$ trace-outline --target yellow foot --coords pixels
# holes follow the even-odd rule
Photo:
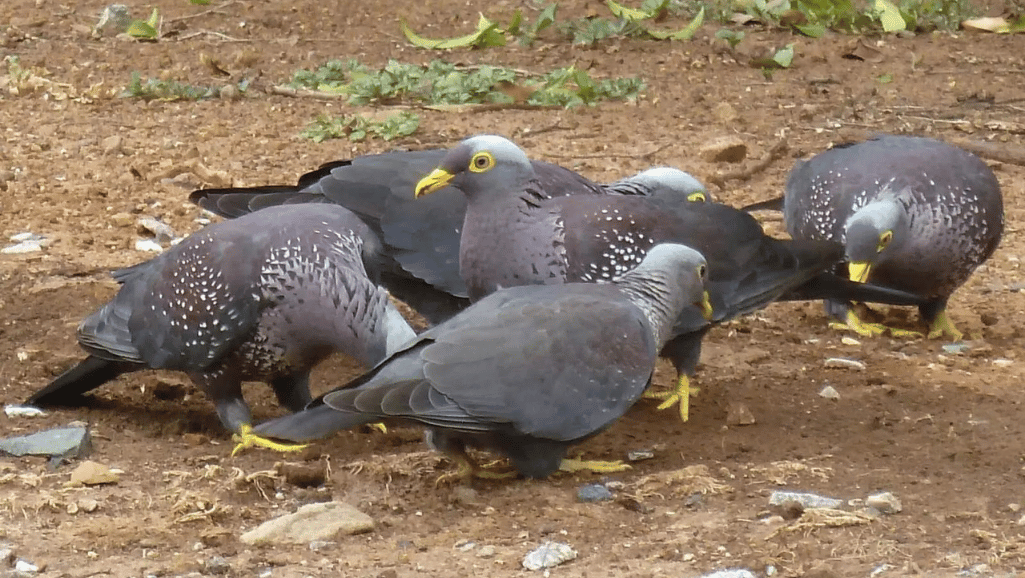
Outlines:
[[[290,444],[275,442],[269,439],[261,437],[252,433],[252,426],[249,424],[244,424],[239,427],[239,432],[233,435],[232,438],[237,444],[230,455],[234,456],[244,449],[252,447],[262,447],[281,452],[293,452],[300,451],[308,447],[308,444]]]
[[[681,419],[686,423],[689,419],[689,398],[696,395],[700,390],[699,388],[690,386],[689,379],[686,375],[680,375],[677,381],[675,388],[669,391],[662,391],[658,392],[647,390],[642,397],[665,400],[656,408],[659,410],[664,410],[669,408],[678,402]]]
[[[382,422],[377,422],[375,423],[367,424],[371,429],[375,429],[379,431],[384,434],[388,434],[388,429],[386,425]]]
[[[944,335],[949,335],[953,341],[962,341],[963,335],[960,331],[956,329],[944,310],[935,317],[931,325],[928,337],[930,339],[940,338]]]
[[[633,468],[620,460],[612,461],[583,460],[564,458],[560,464],[559,471],[574,473],[573,472],[587,471],[597,473],[610,473],[623,471]]]
[[[473,478],[496,480],[516,478],[519,473],[503,461],[497,460],[481,466],[477,466],[468,455],[462,455],[451,455],[452,459],[457,463],[457,471],[443,474],[436,479],[435,486],[446,485],[454,483],[467,483]],[[505,471],[489,471],[489,469],[497,465],[502,465]]]
[[[866,322],[861,320],[854,312],[849,310],[847,313],[846,323],[832,322],[829,324],[831,328],[842,330],[850,330],[855,332],[864,337],[870,337],[882,335],[888,332],[894,337],[902,338],[907,337],[923,337],[922,333],[910,330],[889,327],[883,324]]]

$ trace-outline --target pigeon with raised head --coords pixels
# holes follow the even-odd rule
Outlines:
[[[578,196],[549,198],[524,152],[502,136],[483,135],[467,139],[449,151],[437,169],[422,179],[415,188],[418,197],[433,193],[458,178],[468,202],[461,240],[460,269],[471,299],[477,300],[500,288],[528,284],[555,284],[567,282],[606,282],[638,265],[653,245],[666,242],[679,243],[698,249],[709,262],[708,288],[717,323],[754,311],[780,299],[802,299],[858,295],[866,299],[918,304],[917,298],[893,291],[861,286],[835,277],[829,271],[842,256],[842,246],[830,241],[786,241],[770,238],[749,214],[716,203],[672,203],[656,198],[631,196]],[[673,361],[680,378],[663,408],[679,400],[682,418],[687,417],[688,375],[693,373],[700,353],[701,332],[671,337],[662,353]]]
[[[251,411],[242,396],[241,382],[257,380],[269,382],[282,406],[298,412],[311,401],[308,379],[311,368],[334,352],[344,353],[369,368],[416,335],[380,288],[367,275],[376,270],[380,245],[372,231],[350,211],[339,206],[301,205],[274,208],[203,228],[152,260],[112,273],[122,287],[113,299],[80,323],[76,337],[89,356],[34,394],[25,402],[34,405],[65,405],[81,402],[81,395],[125,373],[150,368],[184,371],[213,401],[222,425],[242,437],[242,444],[285,449],[251,434]]]
[[[464,477],[477,472],[465,450],[469,446],[497,451],[509,458],[516,470],[527,477],[544,478],[559,469],[613,471],[625,467],[618,463],[565,460],[567,448],[602,431],[625,413],[643,393],[654,371],[658,352],[671,336],[704,329],[709,313],[702,280],[707,273],[705,260],[697,251],[680,245],[663,244],[651,249],[637,267],[606,284],[572,283],[554,286],[520,286],[494,292],[443,324],[430,328],[368,373],[320,398],[302,412],[265,422],[255,428],[260,436],[303,442],[366,423],[398,421],[426,426],[430,445],[458,459]],[[681,326],[682,318],[694,319],[694,325]]]
[[[469,304],[466,289],[458,270],[459,240],[465,209],[465,200],[456,181],[427,200],[415,203],[412,191],[417,181],[440,162],[446,150],[400,151],[357,157],[351,160],[333,162],[302,176],[297,185],[197,190],[190,195],[191,202],[220,215],[232,218],[269,206],[300,203],[331,203],[345,206],[357,214],[376,232],[383,243],[381,282],[395,297],[408,304],[432,323],[443,321]],[[686,172],[667,167],[657,167],[607,185],[598,184],[569,169],[539,161],[532,162],[545,196],[588,195],[644,195],[684,201],[702,201],[710,198],[704,186]]]

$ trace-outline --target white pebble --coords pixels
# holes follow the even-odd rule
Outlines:
[[[902,503],[895,495],[890,492],[882,492],[870,495],[866,499],[866,505],[875,509],[884,514],[894,514],[902,511]]]
[[[830,385],[827,385],[821,389],[818,395],[824,398],[829,399],[836,400],[840,399],[840,395],[834,387]]]
[[[135,250],[143,252],[152,252],[159,253],[163,251],[163,249],[161,245],[153,239],[137,239],[135,243]]]
[[[46,412],[39,408],[33,406],[23,405],[16,405],[12,404],[4,406],[4,411],[8,418],[23,417],[34,417],[46,415]]]
[[[522,562],[523,567],[529,570],[539,570],[554,567],[577,557],[577,552],[567,544],[555,542],[546,542],[526,555]]]
[[[992,360],[992,364],[998,367],[1005,368],[1010,366],[1014,363],[1011,359],[999,358]]]
[[[0,253],[7,254],[23,254],[42,251],[43,246],[43,242],[38,240],[28,240],[12,245],[0,249]]]
[[[825,360],[824,364],[826,368],[832,368],[851,369],[859,371],[864,371],[868,366],[864,363],[853,359],[845,358],[829,358]]]

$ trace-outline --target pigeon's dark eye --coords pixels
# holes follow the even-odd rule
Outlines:
[[[701,279],[705,279],[707,272],[707,267],[704,265],[700,265],[697,270],[698,274]]]
[[[881,251],[887,247],[892,240],[893,235],[892,231],[886,231],[880,235],[879,242],[877,248],[877,252]]]
[[[495,164],[495,159],[490,153],[481,151],[474,155],[471,160],[469,168],[471,171],[480,173],[490,170]]]

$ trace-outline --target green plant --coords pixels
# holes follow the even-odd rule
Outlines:
[[[644,83],[635,77],[594,81],[585,71],[572,67],[554,70],[544,75],[524,75],[519,71],[502,67],[482,66],[471,69],[461,68],[445,61],[435,60],[424,66],[390,60],[380,71],[371,69],[357,61],[351,60],[346,62],[332,61],[313,71],[302,70],[294,74],[291,86],[346,95],[348,102],[355,105],[407,103],[429,105],[452,105],[476,103],[509,103],[515,100],[508,93],[509,86],[521,86],[528,95],[525,99],[527,104],[572,106],[610,99],[618,100],[636,98]]]
[[[299,135],[319,143],[327,139],[344,138],[354,142],[362,141],[369,137],[379,137],[386,141],[413,134],[419,127],[420,120],[419,116],[407,111],[403,111],[380,120],[373,120],[358,114],[331,117],[320,115]]]
[[[140,39],[154,40],[159,37],[159,11],[154,7],[148,20],[134,20],[130,22],[125,32],[132,37]]]
[[[169,101],[182,100],[197,100],[216,97],[220,96],[221,86],[199,86],[191,85],[172,80],[163,80],[152,78],[143,79],[138,72],[133,72],[129,84],[119,96],[126,98],[140,98],[146,100],[165,100]],[[248,87],[248,81],[241,81],[236,86],[240,93],[244,93]]]

